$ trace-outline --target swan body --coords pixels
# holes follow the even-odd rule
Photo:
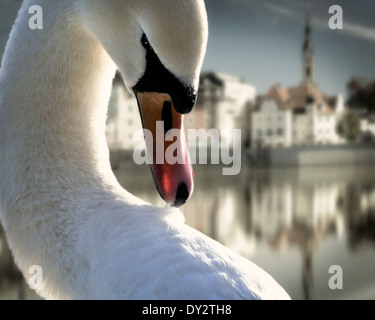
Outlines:
[[[105,135],[105,121],[112,80],[117,66],[121,70],[127,88],[134,88],[146,72],[147,66],[145,49],[140,42],[142,32],[146,34],[162,65],[185,87],[197,88],[207,37],[207,25],[204,5],[202,0],[159,0],[155,1],[137,0],[32,0],[24,0],[7,44],[0,73],[0,214],[15,261],[28,280],[30,266],[37,265],[43,269],[43,284],[37,291],[42,297],[50,299],[289,299],[288,295],[267,273],[249,261],[186,225],[182,213],[174,207],[156,208],[129,193],[120,186],[111,169]],[[43,9],[43,30],[30,30],[28,7],[39,4]]]

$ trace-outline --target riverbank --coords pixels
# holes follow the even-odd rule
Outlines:
[[[247,165],[258,167],[288,167],[311,166],[351,165],[354,164],[364,164],[375,163],[375,144],[344,144],[346,145],[305,146],[282,148],[273,148],[251,149],[242,150],[242,165]],[[111,158],[111,163],[114,170],[125,168],[136,170],[135,168],[142,168],[148,165],[139,166],[134,163],[132,150],[111,150],[110,154]],[[211,164],[211,150],[207,150],[207,159],[206,163]],[[193,153],[193,159],[197,159],[197,165],[199,165],[199,156]],[[233,152],[228,152],[233,156]],[[222,165],[220,160],[219,165]]]
[[[245,151],[245,158],[250,165],[262,167],[285,166],[308,166],[341,165],[362,164],[375,163],[375,144],[345,144],[347,145],[312,146],[300,147],[278,148],[256,149],[250,149]]]

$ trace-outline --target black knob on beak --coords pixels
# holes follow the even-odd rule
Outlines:
[[[179,92],[178,94],[172,95],[172,97],[176,111],[181,114],[186,114],[190,112],[193,108],[196,102],[197,96],[195,91],[191,88],[186,88],[184,93]]]
[[[183,205],[187,201],[190,196],[190,194],[187,186],[183,181],[178,187],[175,201],[173,204],[174,207],[178,208]]]

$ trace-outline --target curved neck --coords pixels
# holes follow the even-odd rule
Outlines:
[[[105,121],[112,80],[115,73],[115,66],[100,44],[88,35],[79,22],[79,18],[72,7],[68,10],[65,6],[44,12],[44,25],[42,30],[32,30],[28,28],[28,6],[26,2],[21,10],[6,51],[0,83],[2,91],[1,127],[12,137],[4,140],[12,142],[5,147],[11,147],[12,161],[20,161],[20,154],[28,154],[27,165],[34,165],[31,171],[34,180],[50,169],[56,179],[58,175],[65,178],[91,178],[101,172],[106,176],[111,173],[105,135]],[[25,167],[25,164],[18,164],[18,168]]]
[[[110,96],[112,80],[115,74],[115,65],[100,44],[88,34],[81,25],[73,4],[67,9],[66,1],[54,1],[53,9],[44,10],[43,30],[31,30],[28,26],[29,15],[28,11],[30,4],[45,4],[46,0],[32,1],[25,0],[23,4],[7,45],[0,73],[0,176],[1,218],[7,233],[10,246],[14,251],[16,261],[27,276],[29,267],[36,264],[41,266],[49,282],[53,284],[55,279],[67,279],[66,284],[83,281],[87,266],[85,247],[80,241],[82,229],[90,215],[104,210],[116,194],[124,194],[111,170],[105,134],[105,124],[108,101]],[[76,272],[70,272],[73,265]],[[61,292],[70,292],[65,289]]]

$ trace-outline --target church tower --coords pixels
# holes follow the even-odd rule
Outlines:
[[[302,85],[307,86],[311,86],[316,87],[315,79],[314,74],[315,73],[314,66],[314,50],[313,45],[311,41],[311,34],[310,19],[308,15],[306,22],[305,35],[305,40],[303,46],[303,63],[302,67],[303,75]]]

